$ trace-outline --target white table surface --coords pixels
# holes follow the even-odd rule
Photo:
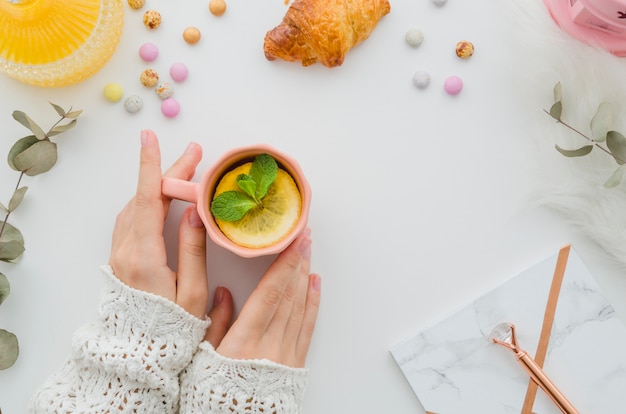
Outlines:
[[[23,110],[46,127],[57,119],[47,101],[84,110],[76,129],[59,137],[59,162],[49,173],[22,181],[30,187],[25,201],[9,220],[24,234],[27,251],[18,265],[0,263],[0,271],[8,276],[13,292],[0,308],[0,326],[18,335],[21,354],[15,366],[0,373],[0,405],[4,414],[23,413],[30,394],[68,357],[72,332],[95,318],[102,285],[98,266],[107,262],[114,217],[134,192],[138,167],[139,130],[151,127],[160,137],[164,166],[171,164],[191,140],[201,143],[205,154],[195,179],[223,152],[239,145],[266,142],[298,158],[314,190],[310,221],[313,234],[313,270],[321,274],[323,299],[308,362],[311,372],[304,413],[420,413],[424,412],[389,353],[389,347],[571,242],[624,320],[626,280],[600,248],[557,214],[530,202],[536,148],[526,134],[527,126],[546,117],[530,95],[512,96],[512,79],[505,63],[512,51],[507,22],[490,0],[452,1],[440,9],[428,1],[397,0],[367,41],[351,51],[342,67],[330,70],[318,64],[304,69],[297,63],[265,60],[262,48],[264,34],[280,22],[287,8],[282,0],[230,1],[224,17],[210,15],[206,2],[147,1],[146,7],[161,11],[164,24],[152,33],[141,24],[142,11],[133,11],[125,4],[125,29],[117,52],[100,72],[78,85],[57,89],[39,89],[0,75],[0,152],[4,160],[12,144],[28,132],[10,117],[13,109]],[[223,284],[232,290],[239,308],[272,258],[242,259],[209,243],[208,255],[211,289]],[[143,68],[153,67],[166,77],[170,65],[178,60],[186,63],[191,71],[187,81],[174,87],[183,110],[175,120],[160,115],[158,98],[137,81]],[[144,98],[145,108],[134,116],[125,112],[122,103],[110,104],[100,94],[105,83],[122,83],[127,96],[136,93]],[[19,175],[3,161],[0,167],[0,201],[7,203]],[[178,221],[185,203],[175,202],[165,229],[173,251]],[[465,89],[456,97],[447,96],[441,85],[448,75],[458,75],[465,80]],[[159,45],[160,57],[152,64],[143,63],[136,52],[145,41]],[[476,44],[476,55],[464,62],[453,54],[456,42],[466,39]],[[423,92],[412,86],[412,74],[420,68],[431,72],[432,84]],[[195,24],[204,34],[200,43],[191,47],[182,41],[182,29]],[[420,49],[411,49],[403,39],[409,28],[420,28],[426,37]]]

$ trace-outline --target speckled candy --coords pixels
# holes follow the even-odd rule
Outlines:
[[[145,43],[140,47],[139,51],[139,55],[141,59],[147,62],[151,62],[157,59],[159,53],[159,49],[155,44],[151,43]]]
[[[161,111],[163,115],[169,118],[175,117],[179,114],[180,110],[180,105],[178,101],[174,98],[168,98],[163,101],[161,105]]]
[[[145,4],[145,0],[128,0],[128,3],[131,8],[137,10],[142,8]]]
[[[467,59],[471,57],[473,55],[474,51],[474,46],[471,42],[467,41],[461,41],[457,43],[456,48],[456,54],[459,58],[463,59]]]
[[[106,99],[111,102],[118,102],[122,98],[123,94],[123,89],[120,84],[116,83],[108,83],[103,89],[103,94]]]
[[[188,75],[188,70],[187,66],[183,63],[179,62],[173,64],[170,68],[170,75],[172,79],[176,82],[181,82],[187,79]]]
[[[173,94],[174,93],[173,88],[171,84],[167,82],[163,82],[158,84],[155,90],[157,94],[160,98],[164,100],[170,98]]]
[[[143,106],[143,100],[137,95],[131,95],[125,100],[124,105],[125,110],[130,113],[135,113],[141,110]]]
[[[420,89],[424,89],[429,86],[430,82],[431,82],[431,78],[428,72],[421,70],[420,70],[416,72],[415,73],[413,77],[413,82],[416,87]]]
[[[421,45],[423,41],[423,34],[420,30],[416,29],[411,29],[406,33],[405,38],[405,40],[409,46],[413,47],[417,47]]]
[[[141,73],[140,77],[140,81],[144,86],[149,87],[153,87],[157,85],[159,79],[159,75],[158,74],[155,70],[151,69],[146,69]]]
[[[463,88],[463,81],[457,76],[450,76],[445,80],[444,85],[444,89],[448,94],[452,95],[456,95],[460,93]]]
[[[158,11],[154,10],[149,10],[144,13],[143,20],[144,25],[150,29],[155,29],[159,27],[161,23],[162,20],[161,15]]]

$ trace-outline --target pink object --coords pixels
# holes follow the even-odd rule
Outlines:
[[[555,22],[566,32],[571,36],[587,44],[605,49],[618,56],[626,56],[626,0],[543,0]]]
[[[161,106],[161,110],[163,115],[169,118],[175,117],[179,114],[180,110],[180,105],[178,101],[174,98],[168,98],[163,100]]]
[[[170,75],[172,79],[173,80],[177,82],[181,82],[187,79],[188,75],[188,69],[187,67],[184,63],[178,62],[171,65],[170,70]]]
[[[444,88],[447,93],[451,95],[456,95],[460,93],[463,87],[463,82],[460,77],[454,76],[450,76],[445,80],[444,84]]]
[[[239,256],[248,258],[276,254],[286,249],[291,243],[307,226],[311,199],[311,188],[301,168],[295,159],[267,145],[260,144],[251,146],[237,148],[228,152],[221,157],[205,172],[200,183],[167,177],[162,180],[162,193],[169,197],[186,201],[196,203],[199,215],[204,223],[207,233],[214,243],[233,252]],[[284,238],[274,245],[260,248],[243,247],[234,243],[223,234],[216,223],[210,211],[210,202],[213,198],[213,192],[219,181],[224,174],[235,166],[245,161],[251,160],[260,153],[267,153],[274,157],[278,164],[292,176],[300,192],[302,199],[302,204],[300,216],[293,230]]]
[[[141,59],[147,62],[151,62],[157,59],[159,53],[159,49],[155,44],[151,43],[145,43],[140,47],[139,51],[139,55]]]

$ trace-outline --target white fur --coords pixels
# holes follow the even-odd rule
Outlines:
[[[535,105],[537,112],[528,128],[527,134],[530,139],[535,139],[538,163],[535,200],[559,211],[572,223],[600,245],[620,265],[626,269],[626,177],[619,187],[609,189],[602,187],[617,165],[611,157],[595,148],[590,156],[578,158],[566,158],[553,149],[556,143],[565,148],[578,148],[587,142],[561,125],[556,124],[552,118],[540,112],[540,108],[549,109],[552,102],[552,89],[557,81],[563,84],[563,120],[586,134],[590,134],[590,121],[601,101],[608,102],[614,107],[615,116],[613,129],[626,135],[626,58],[619,58],[597,47],[591,47],[569,36],[554,23],[541,0],[507,0],[499,3],[506,4],[504,13],[514,31],[515,58],[510,71],[519,81],[515,94],[524,94],[525,101]]]

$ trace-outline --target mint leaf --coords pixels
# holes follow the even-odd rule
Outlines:
[[[256,194],[257,184],[253,178],[249,175],[245,174],[241,174],[236,177],[236,182],[241,189],[247,194],[258,202],[256,199]]]
[[[255,201],[247,194],[239,191],[227,191],[220,194],[211,202],[211,213],[217,218],[222,220],[231,222],[240,220],[248,211],[256,205]]]
[[[261,200],[266,194],[269,188],[276,178],[278,173],[278,165],[272,156],[268,154],[261,154],[256,156],[253,163],[249,174],[257,184],[256,193],[256,199]]]

